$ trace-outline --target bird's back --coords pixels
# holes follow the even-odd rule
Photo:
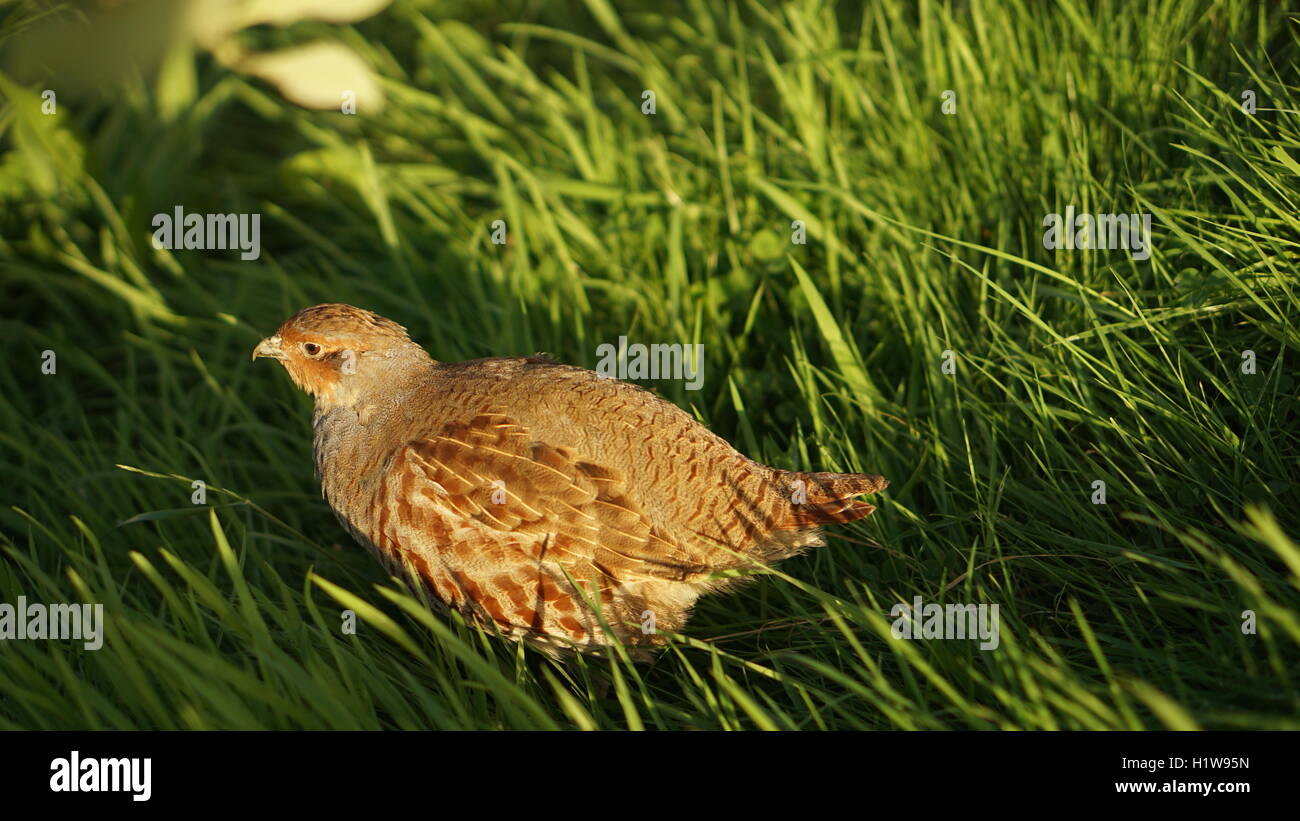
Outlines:
[[[694,560],[718,570],[743,564],[733,553],[749,554],[762,543],[777,540],[765,559],[783,558],[792,540],[784,534],[793,529],[795,505],[834,491],[828,484],[808,477],[831,477],[839,474],[802,474],[777,470],[749,459],[677,406],[640,387],[541,357],[491,358],[455,363],[439,363],[430,373],[420,399],[427,410],[421,413],[429,433],[485,413],[499,414],[525,429],[533,440],[573,451],[576,457],[613,472],[625,483],[627,495],[668,538],[688,548]],[[821,518],[808,514],[802,528],[858,517]],[[853,493],[857,485],[838,488],[844,494]],[[874,491],[868,481],[856,493]]]

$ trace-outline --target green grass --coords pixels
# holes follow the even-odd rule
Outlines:
[[[103,601],[109,626],[103,650],[62,642],[0,642],[0,728],[1300,728],[1300,533],[1297,280],[1300,126],[1296,25],[1273,5],[1251,2],[867,3],[682,3],[428,3],[406,0],[353,27],[303,26],[254,32],[262,47],[338,35],[380,72],[389,105],[375,116],[305,111],[202,54],[157,76],[139,74],[101,101],[61,96],[58,116],[41,116],[38,93],[58,78],[4,79],[0,112],[0,601]],[[249,364],[251,347],[292,311],[320,301],[350,301],[402,321],[438,360],[544,352],[592,368],[598,344],[618,339],[705,344],[705,386],[655,385],[749,455],[784,468],[881,472],[893,480],[876,514],[734,594],[704,598],[687,630],[650,667],[594,658],[567,666],[429,613],[346,536],[320,498],[311,464],[310,404],[274,366]],[[149,217],[180,204],[189,212],[261,212],[263,255],[152,249]],[[1081,212],[1152,212],[1154,253],[1044,251],[1042,219],[1071,205]],[[999,604],[1002,645],[891,639],[889,608],[918,595],[929,601]],[[0,3],[0,49],[26,36],[40,7]],[[494,219],[509,223],[510,245],[490,243]],[[193,479],[209,484],[208,505],[191,505]],[[40,374],[43,350],[57,351],[58,375]],[[339,629],[345,607],[359,614],[357,635]],[[642,89],[656,91],[657,114],[640,113]],[[806,221],[807,245],[789,242],[794,219]],[[1242,611],[1257,613],[1258,634],[1242,634]],[[1256,115],[1241,111],[1241,90],[1257,93]],[[1107,505],[1091,504],[1094,480],[1106,482]],[[945,89],[956,91],[956,114],[940,111]],[[1256,352],[1257,373],[1241,373],[1244,350]]]

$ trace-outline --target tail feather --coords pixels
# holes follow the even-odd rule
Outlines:
[[[880,492],[889,486],[889,481],[882,476],[861,474],[842,474],[825,472],[811,473],[781,471],[777,479],[785,485],[791,503],[775,521],[775,530],[795,530],[823,525],[847,523],[866,517],[875,510],[875,506],[855,498],[860,495]]]

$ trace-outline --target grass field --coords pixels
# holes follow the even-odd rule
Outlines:
[[[380,112],[308,111],[200,49],[173,49],[158,71],[129,74],[107,98],[60,94],[57,114],[42,115],[40,93],[61,77],[0,75],[0,601],[103,602],[107,627],[102,650],[66,641],[0,641],[0,729],[434,728],[837,729],[1300,728],[1299,257],[1300,127],[1296,24],[1274,5],[1243,1],[879,3],[399,2],[354,25],[311,22],[247,32],[249,47],[271,48],[329,36],[345,43],[376,71],[387,103]],[[295,309],[326,300],[354,303],[402,321],[437,360],[544,352],[592,368],[598,344],[618,340],[703,343],[707,357],[702,390],[650,383],[750,456],[782,468],[879,472],[893,480],[876,513],[731,595],[703,598],[688,629],[648,667],[613,658],[563,664],[429,612],[339,529],[312,476],[310,404],[275,366],[249,363],[251,348]],[[180,205],[188,212],[261,213],[261,255],[153,248],[150,218]],[[1000,647],[892,638],[890,609],[919,595],[926,602],[1000,605]],[[1152,214],[1151,258],[1120,251],[1044,249],[1044,216],[1074,211]],[[63,18],[44,4],[0,3],[0,51]],[[496,219],[510,227],[507,246],[490,241]],[[345,608],[360,617],[355,636],[340,630]],[[206,505],[192,504],[193,480],[207,483]],[[804,221],[807,244],[792,243],[792,221]],[[642,114],[643,90],[655,91],[656,113]],[[42,374],[45,350],[56,352],[57,373]]]

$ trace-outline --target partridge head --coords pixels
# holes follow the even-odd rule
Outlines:
[[[314,457],[324,496],[344,527],[393,573],[410,575],[425,586],[434,599],[490,629],[548,650],[598,651],[609,643],[654,644],[683,626],[697,597],[735,583],[729,571],[766,565],[820,544],[819,526],[855,521],[875,509],[857,497],[886,489],[888,481],[876,475],[784,471],[750,460],[674,405],[638,387],[539,357],[489,358],[456,363],[436,362],[395,322],[350,305],[326,304],[301,310],[257,346],[252,356],[279,359],[296,385],[314,397]]]

